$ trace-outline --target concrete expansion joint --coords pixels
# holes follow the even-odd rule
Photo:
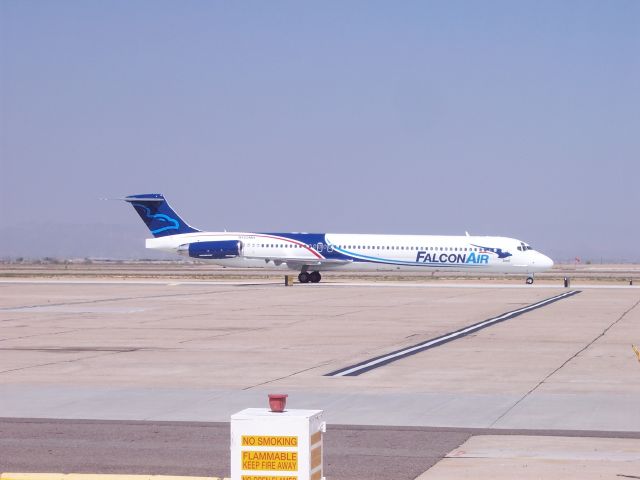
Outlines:
[[[8,473],[0,473],[0,480],[230,480],[229,478],[213,477],[183,476],[151,475],[108,474],[81,474],[71,473],[67,474],[61,473],[40,473],[18,472],[10,472]]]
[[[553,376],[578,357],[587,350],[599,340],[604,337],[610,330],[618,324],[632,311],[640,305],[640,300],[638,300],[630,307],[625,311],[614,321],[609,325],[599,334],[583,347],[572,355],[559,366],[546,376],[536,385],[498,417],[490,426],[492,428],[509,414],[525,400],[549,380]]]
[[[331,363],[333,360],[322,362],[321,363],[304,369],[293,372],[285,376],[280,377],[268,380],[254,385],[250,385],[242,388],[243,391],[251,390],[251,389],[269,384],[275,382],[289,378],[293,377],[296,375],[316,369],[321,368]]]

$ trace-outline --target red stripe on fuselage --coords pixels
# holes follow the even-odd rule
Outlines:
[[[251,234],[258,237],[278,239],[279,240],[284,240],[288,242],[296,244],[306,249],[320,259],[324,259],[324,257],[315,250],[308,246],[307,244],[284,237],[280,237],[262,234]]]

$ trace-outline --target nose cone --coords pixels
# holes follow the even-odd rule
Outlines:
[[[547,256],[539,253],[539,257],[540,258],[536,259],[536,264],[537,264],[542,268],[546,269],[550,269],[554,264],[553,260]]]

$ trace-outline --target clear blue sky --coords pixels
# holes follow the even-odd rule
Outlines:
[[[640,97],[640,1],[371,1],[285,2],[0,0],[0,189],[0,257],[49,255],[141,257],[146,230],[129,205],[97,200],[101,197],[160,191],[192,225],[208,229],[374,233],[493,234],[522,238],[553,257],[639,261]]]

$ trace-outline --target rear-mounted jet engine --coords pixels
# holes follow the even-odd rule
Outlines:
[[[234,258],[242,255],[243,246],[241,241],[234,240],[230,240],[226,241],[219,241],[197,242],[182,245],[178,247],[178,253],[181,255],[188,256],[193,258],[214,259],[219,259]]]

